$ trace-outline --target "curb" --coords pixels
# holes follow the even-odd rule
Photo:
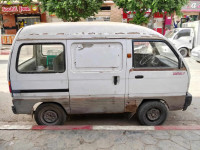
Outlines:
[[[96,130],[96,131],[100,130],[117,131],[146,131],[163,130],[200,130],[200,126],[103,126],[93,125],[95,126],[89,125],[71,126],[72,125],[54,126],[48,126],[34,125],[36,126],[28,125],[0,125],[0,130]]]

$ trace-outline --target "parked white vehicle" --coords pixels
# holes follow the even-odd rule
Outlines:
[[[200,45],[200,21],[193,21],[195,22],[191,22],[183,23],[182,28],[176,28],[172,30],[166,32],[165,37],[166,37],[173,43],[175,47],[179,50],[183,57],[189,56],[192,49]]]
[[[195,60],[200,63],[200,45],[196,47],[191,51],[191,57]]]
[[[61,23],[41,24],[29,26],[21,29],[17,34],[13,43],[8,68],[8,80],[13,103],[12,109],[15,114],[34,114],[36,122],[41,125],[55,125],[64,124],[68,116],[74,114],[121,113],[128,112],[133,115],[136,113],[141,124],[146,125],[158,125],[163,123],[167,117],[168,110],[186,110],[191,103],[192,97],[188,92],[190,77],[189,68],[174,46],[170,44],[166,38],[160,34],[150,29],[140,26],[122,23],[90,23]]]

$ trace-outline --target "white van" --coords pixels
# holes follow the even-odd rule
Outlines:
[[[150,29],[136,25],[121,23],[90,23],[51,23],[34,25],[23,28],[18,32],[13,43],[8,68],[8,80],[13,103],[12,109],[15,114],[30,114],[34,113],[35,120],[40,125],[57,125],[64,124],[68,115],[79,114],[118,113],[130,112],[133,116],[136,113],[141,124],[146,125],[158,125],[163,123],[167,116],[168,110],[186,110],[191,103],[192,97],[188,92],[190,77],[189,69],[181,55],[165,37],[158,33]]]

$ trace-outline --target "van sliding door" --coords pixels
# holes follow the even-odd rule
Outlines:
[[[125,83],[125,72],[126,66],[125,53],[126,47],[125,40],[111,40],[71,40],[67,41],[68,54],[70,58],[68,62],[69,66],[69,81],[70,101],[71,113],[75,114],[82,113],[115,113],[124,112],[124,105]]]

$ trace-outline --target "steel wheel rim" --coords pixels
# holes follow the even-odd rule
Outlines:
[[[58,120],[58,116],[56,112],[51,110],[48,110],[43,113],[43,117],[42,117],[45,122],[49,123],[53,123],[57,121]]]
[[[151,121],[155,121],[159,119],[161,114],[160,110],[156,108],[153,108],[147,111],[147,118]]]

